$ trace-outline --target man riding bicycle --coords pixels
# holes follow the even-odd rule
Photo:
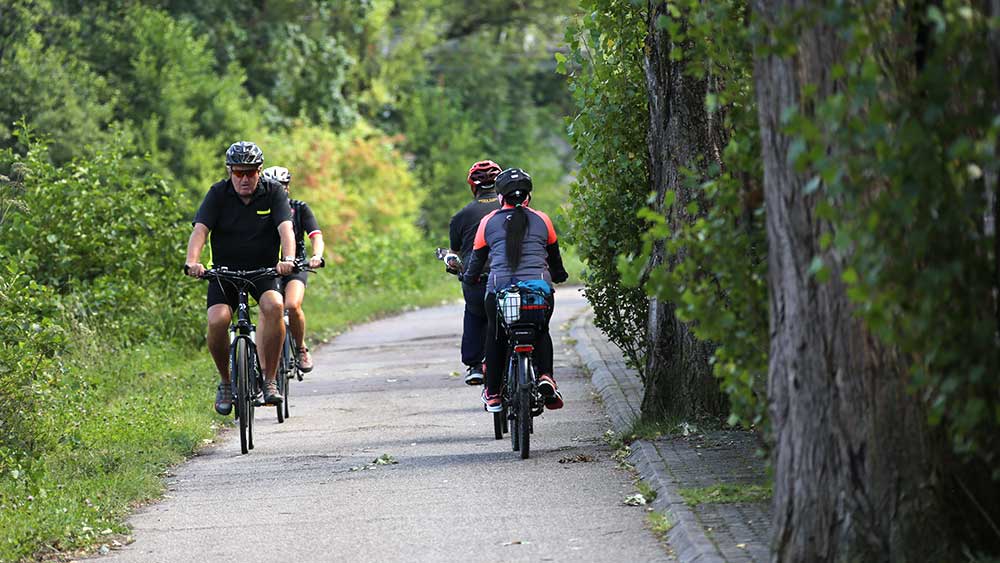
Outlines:
[[[280,275],[289,275],[293,270],[295,244],[288,199],[282,184],[260,177],[264,153],[253,142],[241,141],[230,146],[225,157],[228,178],[212,185],[202,202],[194,219],[186,255],[185,272],[190,276],[198,278],[206,271],[200,260],[201,252],[210,235],[213,266],[238,270],[249,270],[274,266]],[[251,289],[251,294],[259,305],[257,348],[265,379],[264,403],[278,406],[284,399],[277,389],[276,376],[282,342],[284,338],[283,299],[275,280],[260,280]],[[220,415],[228,415],[232,409],[232,395],[229,367],[229,345],[228,328],[239,297],[236,288],[219,283],[210,283],[207,294],[207,344],[220,376],[214,408]],[[282,259],[275,264],[280,248]]]
[[[498,164],[490,160],[475,162],[468,172],[467,181],[471,188],[473,200],[453,216],[449,224],[450,246],[451,252],[458,256],[463,264],[468,264],[471,256],[478,227],[482,218],[499,208],[499,200],[494,187],[495,178],[502,170]],[[485,342],[487,319],[484,303],[486,292],[486,282],[484,278],[477,283],[462,282],[463,297],[465,302],[463,332],[461,347],[462,362],[467,366],[466,385],[479,385],[483,383],[485,354]],[[446,268],[453,274],[460,274],[458,270],[450,265]]]
[[[303,372],[310,372],[313,368],[313,361],[304,339],[306,323],[302,306],[307,279],[307,271],[302,271],[282,277],[280,281],[284,296],[284,306],[289,316],[289,326],[298,351],[298,367]],[[324,240],[314,214],[306,203],[295,199],[289,199],[296,250],[295,255],[296,261],[306,262],[305,240],[307,236],[311,242],[312,255],[308,260],[309,268],[319,268],[323,265]],[[283,185],[286,194],[290,198],[289,185],[291,181],[291,175],[288,169],[280,166],[274,166],[263,170],[262,177],[276,181]]]

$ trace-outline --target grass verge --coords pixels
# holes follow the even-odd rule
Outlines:
[[[665,540],[668,532],[673,528],[675,524],[668,515],[662,512],[654,511],[648,513],[647,519],[649,528],[659,540]]]
[[[761,502],[769,500],[772,496],[772,488],[768,485],[732,484],[720,484],[701,488],[682,488],[678,491],[686,504],[692,507],[708,503],[728,503]]]
[[[163,474],[213,437],[218,428],[230,418],[215,415],[211,407],[216,376],[205,348],[146,345],[116,352],[95,334],[84,335],[63,362],[63,376],[51,392],[57,395],[49,404],[58,405],[49,418],[53,437],[37,457],[0,476],[0,562],[18,561],[110,542],[109,538],[129,532],[123,520],[135,507],[159,497],[164,492]],[[324,290],[320,282],[309,288],[306,300],[310,334],[328,336],[354,324],[396,311],[455,300],[462,292],[452,277],[437,273],[424,288],[381,288],[343,295]]]

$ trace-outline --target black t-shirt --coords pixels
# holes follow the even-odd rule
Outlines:
[[[249,204],[243,204],[229,179],[214,184],[207,193],[194,219],[194,223],[203,223],[210,231],[213,266],[224,266],[235,269],[252,269],[274,266],[278,260],[280,251],[280,237],[276,226],[291,219],[289,203],[285,190],[280,183],[261,177]]]
[[[296,258],[299,260],[305,260],[306,255],[305,248],[305,238],[310,237],[320,232],[319,226],[314,214],[306,203],[302,201],[292,199],[290,202],[292,221],[296,245]]]
[[[458,250],[462,262],[467,265],[473,248],[476,232],[483,217],[501,207],[495,190],[480,190],[475,199],[454,215],[451,220],[449,228],[451,250]]]

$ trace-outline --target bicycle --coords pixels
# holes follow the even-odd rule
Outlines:
[[[276,409],[278,422],[283,423],[290,415],[289,396],[292,379],[303,381],[303,373],[299,367],[294,340],[290,330],[288,312],[286,308],[283,312],[283,321],[285,325],[285,335],[280,358],[277,379],[278,389],[284,398],[283,404]],[[306,261],[295,261],[296,272],[306,271],[314,274],[316,270],[308,267]],[[325,267],[325,261],[321,261],[320,267]]]
[[[551,305],[545,294],[538,290],[516,285],[497,292],[498,319],[504,327],[508,339],[507,352],[507,366],[504,383],[501,389],[501,411],[494,414],[494,425],[495,439],[502,439],[504,433],[510,432],[512,451],[519,451],[522,459],[530,457],[530,436],[533,432],[533,419],[544,411],[544,399],[538,390],[533,355],[536,339],[548,321],[547,313]]]
[[[239,421],[241,452],[246,455],[254,447],[253,440],[254,408],[263,404],[261,399],[264,381],[255,343],[256,329],[250,318],[248,288],[258,281],[280,277],[274,267],[243,271],[221,267],[206,270],[200,278],[210,282],[214,280],[232,284],[238,289],[238,303],[236,313],[229,328],[230,338],[230,366],[233,401],[235,405],[234,415]]]

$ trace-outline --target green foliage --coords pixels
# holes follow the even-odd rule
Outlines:
[[[57,299],[52,291],[19,271],[8,261],[0,275],[0,308],[3,312],[4,320],[0,325],[0,474],[8,469],[28,463],[28,453],[42,449],[46,439],[45,424],[41,417],[48,387],[59,375],[60,366],[56,357],[65,347],[69,332],[60,321],[65,320],[52,314],[52,303]]]
[[[156,167],[176,179],[193,193],[200,193],[201,186],[211,174],[221,168],[222,156],[227,146],[256,127],[262,105],[248,96],[242,85],[246,78],[240,68],[232,66],[220,73],[215,70],[215,61],[208,47],[209,37],[199,37],[191,24],[175,20],[165,12],[134,4],[121,14],[106,12],[94,5],[84,15],[93,25],[85,52],[95,68],[107,78],[121,97],[116,109],[116,118],[127,125],[127,130],[132,132],[138,154],[148,153]]]
[[[25,179],[24,210],[11,215],[4,224],[0,255],[19,264],[30,278],[53,289],[60,295],[58,306],[75,320],[126,343],[142,341],[154,335],[159,337],[192,336],[193,328],[175,308],[152,308],[166,294],[175,299],[191,295],[190,286],[177,272],[178,256],[183,256],[184,232],[175,228],[185,220],[181,204],[166,182],[148,171],[147,162],[123,156],[124,150],[119,141],[90,158],[74,160],[59,168],[51,164],[45,146],[28,141],[28,153],[18,161]]]
[[[768,335],[766,279],[766,246],[759,144],[752,76],[751,40],[746,1],[735,0],[727,2],[707,3],[692,1],[671,3],[669,12],[656,23],[678,44],[670,52],[691,76],[709,81],[709,92],[704,101],[712,119],[722,123],[728,134],[721,158],[722,166],[710,166],[707,178],[691,170],[687,179],[691,189],[700,192],[707,205],[700,218],[672,232],[663,216],[648,208],[640,214],[652,227],[644,236],[643,252],[637,257],[621,257],[621,268],[628,282],[637,284],[643,274],[648,276],[645,287],[649,293],[675,303],[677,318],[690,324],[698,338],[716,343],[712,367],[731,403],[730,424],[763,425],[766,421],[766,391]],[[643,269],[655,244],[666,244],[667,253],[680,258],[672,268],[665,263],[648,272]],[[665,207],[673,206],[674,193],[666,193]]]
[[[45,27],[53,25],[26,3],[16,2],[0,15],[0,67],[0,148],[9,148],[17,145],[14,122],[29,117],[32,127],[52,139],[50,154],[57,162],[65,162],[73,156],[92,150],[87,146],[106,141],[109,136],[105,127],[111,117],[116,99],[115,93],[108,83],[86,63],[59,46],[48,44],[42,30],[53,32]]]
[[[566,40],[572,50],[570,59],[560,61],[560,67],[571,72],[570,88],[579,113],[568,123],[568,130],[580,167],[576,181],[571,188],[570,238],[587,265],[585,294],[595,310],[595,323],[624,351],[628,361],[642,373],[645,362],[647,300],[642,288],[624,286],[616,265],[618,256],[630,253],[639,247],[644,226],[635,216],[649,194],[648,155],[645,142],[648,116],[642,58],[645,23],[644,11],[626,0],[589,0],[582,3],[586,14],[580,23],[567,29]]]
[[[369,90],[362,96],[371,121],[403,135],[405,151],[412,156],[419,187],[434,196],[425,200],[421,215],[421,225],[435,236],[444,236],[450,216],[471,197],[465,174],[474,161],[490,158],[505,167],[520,167],[532,174],[536,189],[533,205],[554,215],[566,198],[565,178],[570,165],[559,117],[568,103],[563,77],[552,72],[551,52],[574,3],[568,0],[525,3],[500,0],[479,5],[474,12],[459,3],[400,1],[385,25],[406,31],[402,34],[368,35],[372,47],[359,57],[359,65],[369,69]]]
[[[300,26],[289,24],[280,29],[282,33],[275,38],[275,55],[271,69],[266,69],[263,76],[270,77],[274,82],[269,99],[275,107],[277,116],[293,116],[304,117],[316,123],[328,124],[336,128],[344,128],[353,122],[356,116],[343,94],[345,71],[353,63],[346,51],[334,37],[311,38],[305,34]]]
[[[999,70],[995,58],[969,54],[996,52],[997,19],[972,3],[949,1],[935,5],[900,5],[893,11],[875,11],[851,4],[837,5],[816,16],[835,22],[847,50],[844,61],[831,70],[840,82],[835,94],[824,98],[805,92],[811,110],[788,111],[787,128],[795,137],[789,157],[799,171],[814,175],[805,190],[820,200],[819,214],[830,226],[814,259],[817,280],[845,286],[859,316],[880,340],[900,351],[909,360],[911,389],[926,401],[930,423],[943,425],[956,452],[995,467],[1000,453],[1000,396],[995,378],[1000,369],[997,347],[1000,319],[997,243],[997,182],[1000,166],[997,140],[1000,124],[995,97]],[[831,271],[841,272],[839,279],[829,279]]]

